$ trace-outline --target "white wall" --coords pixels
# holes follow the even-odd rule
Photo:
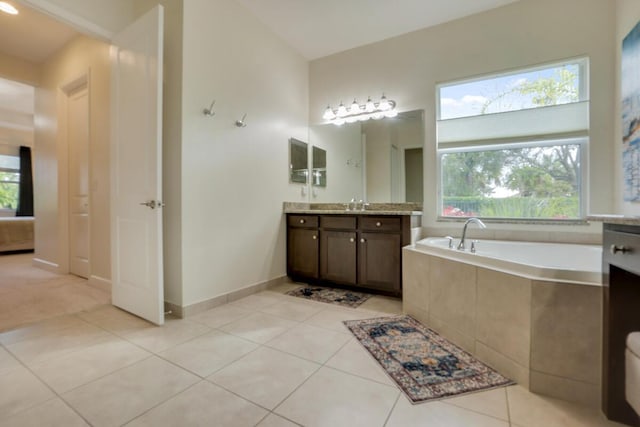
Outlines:
[[[59,137],[58,108],[61,97],[61,87],[76,79],[85,73],[89,73],[90,111],[90,223],[91,246],[90,251],[91,275],[93,279],[110,279],[110,211],[109,207],[110,187],[109,151],[110,137],[110,81],[109,44],[84,36],[78,36],[41,65],[41,85],[36,89],[35,100],[34,194],[35,210],[35,259],[56,266],[62,265],[65,248],[65,225],[64,214],[66,207],[59,204],[60,191],[66,189],[65,172],[66,142]]]
[[[0,77],[19,82],[35,86],[39,83],[40,75],[39,66],[30,62],[1,53],[0,54]]]
[[[357,200],[364,199],[362,191],[362,158],[361,127],[359,123],[354,123],[341,126],[330,125],[316,126],[309,129],[310,154],[313,150],[312,145],[326,150],[327,168],[327,187],[312,187],[310,201],[316,203],[324,202],[329,203],[341,202],[345,203],[353,198]],[[310,155],[309,165],[312,164]]]
[[[615,29],[615,8],[613,2],[598,0],[523,0],[483,13],[313,61],[310,65],[310,123],[319,123],[326,104],[342,99],[365,99],[370,94],[385,92],[388,97],[396,100],[400,111],[425,109],[425,181],[424,226],[436,228],[444,226],[436,222],[435,87],[437,83],[575,57],[590,56],[591,131],[590,148],[591,167],[589,180],[590,192],[589,210],[594,213],[611,211],[614,204],[613,189],[613,127],[615,53],[613,48]],[[583,226],[556,227],[552,230],[582,233],[597,231]],[[496,225],[491,228],[519,228],[507,225]]]
[[[615,213],[622,213],[628,215],[640,215],[640,203],[636,203],[624,202],[623,197],[622,148],[622,139],[621,110],[622,101],[621,96],[621,51],[623,39],[640,20],[640,3],[636,0],[617,0],[617,20],[615,45],[616,59],[616,87],[615,92],[616,96],[614,122],[614,131],[613,143],[615,148],[614,152],[616,209]]]
[[[184,0],[182,131],[182,269],[183,305],[190,305],[253,284],[285,275],[285,231],[281,202],[301,200],[299,185],[289,184],[288,171],[288,141],[290,137],[307,141],[308,95],[308,62],[279,39],[244,8],[233,0]],[[211,103],[216,98],[215,117],[205,117],[201,111]],[[247,128],[237,128],[234,123],[246,113]]]

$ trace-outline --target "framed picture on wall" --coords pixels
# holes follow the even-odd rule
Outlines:
[[[624,194],[624,200],[630,202],[640,202],[640,21],[623,40],[622,51],[621,78],[622,112],[623,160]]]

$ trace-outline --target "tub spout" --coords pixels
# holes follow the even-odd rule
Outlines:
[[[464,225],[461,239],[457,247],[458,250],[462,250],[463,252],[466,248],[465,247],[465,240],[467,228],[470,223],[474,223],[478,225],[480,228],[485,229],[486,225],[479,219],[475,217],[472,217],[467,220]]]

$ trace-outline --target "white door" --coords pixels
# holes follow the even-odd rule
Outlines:
[[[164,324],[162,236],[162,173],[161,164],[162,114],[163,6],[157,6],[114,38],[112,50],[112,140],[111,163],[112,185],[111,193],[112,273],[112,301],[114,305],[159,325]]]
[[[69,155],[69,255],[70,260],[69,269],[70,273],[85,278],[89,278],[89,138],[88,93],[86,84],[68,94],[67,111],[67,131]]]

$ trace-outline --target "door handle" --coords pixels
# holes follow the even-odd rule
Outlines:
[[[140,205],[143,205],[148,207],[151,209],[155,209],[157,205],[155,200],[151,200],[144,202],[140,203]]]

